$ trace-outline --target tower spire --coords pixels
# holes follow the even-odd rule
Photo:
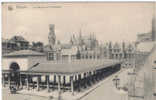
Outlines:
[[[56,40],[55,29],[55,25],[54,24],[50,24],[49,27],[49,37],[48,35],[49,43],[50,46],[53,50]]]

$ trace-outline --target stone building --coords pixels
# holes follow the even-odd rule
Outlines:
[[[107,52],[107,58],[110,59],[117,59],[125,62],[121,65],[124,67],[133,67],[135,64],[135,55],[136,51],[135,44],[133,43],[126,43],[124,42],[120,44],[118,43],[114,43],[114,44],[110,42],[109,42],[107,46],[107,50],[106,48]]]
[[[11,41],[10,41],[7,39],[2,38],[2,54],[8,53],[13,51],[17,50],[17,44],[15,42]]]
[[[2,54],[7,53],[8,53],[18,50],[22,50],[29,49],[29,42],[26,40],[21,36],[15,36],[10,39],[2,39]]]
[[[87,36],[82,36],[82,34],[80,31],[79,36],[76,37],[75,35],[72,36],[70,40],[70,44],[73,46],[75,46],[79,47],[80,50],[92,50],[97,47],[98,47],[98,40],[97,40],[95,35],[93,34],[91,34]]]
[[[15,42],[17,45],[18,50],[22,50],[30,48],[29,47],[29,42],[21,36],[15,36],[11,38],[10,41]]]

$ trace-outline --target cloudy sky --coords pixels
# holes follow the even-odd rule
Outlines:
[[[49,24],[55,24],[55,29],[57,40],[60,40],[62,42],[68,42],[72,34],[78,34],[80,29],[82,30],[82,35],[87,35],[90,33],[95,33],[97,38],[102,42],[109,41],[115,41],[119,42],[126,41],[135,41],[137,33],[143,33],[151,31],[151,21],[153,16],[154,4],[152,3],[72,3],[34,3],[29,3],[25,4],[19,3],[4,3],[2,6],[2,38],[10,38],[15,35],[22,35],[26,39],[30,41],[41,41],[47,44],[48,42]]]

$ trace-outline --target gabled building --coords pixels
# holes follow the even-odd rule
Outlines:
[[[19,66],[21,66],[21,68],[18,68],[22,71],[26,71],[27,70],[35,64],[39,62],[42,62],[46,60],[45,57],[46,59],[46,55],[43,53],[38,52],[30,50],[21,50],[17,51],[14,51],[10,53],[5,54],[3,55],[2,64],[3,68],[1,69],[5,70],[9,70],[10,68],[8,67],[12,65],[10,64],[18,63]]]
[[[16,36],[12,37],[9,41],[11,42],[15,42],[17,46],[18,50],[24,50],[29,48],[29,42],[21,36]]]
[[[15,42],[11,41],[8,39],[6,39],[2,38],[2,54],[9,53],[13,51],[18,50],[17,45]]]
[[[21,36],[15,36],[10,39],[3,39],[2,37],[2,54],[8,53],[19,50],[24,50],[29,49],[29,42],[26,40]]]

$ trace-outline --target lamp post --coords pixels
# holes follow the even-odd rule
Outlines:
[[[114,79],[113,78],[113,82],[118,90],[119,87],[117,86],[119,86],[120,82],[120,80],[117,75],[116,75]]]
[[[153,74],[152,72],[153,76],[153,84],[154,82],[153,91],[153,95],[156,96],[156,92],[155,79],[155,72],[154,72],[156,69],[156,67],[153,67]],[[155,61],[154,63],[156,63]]]

